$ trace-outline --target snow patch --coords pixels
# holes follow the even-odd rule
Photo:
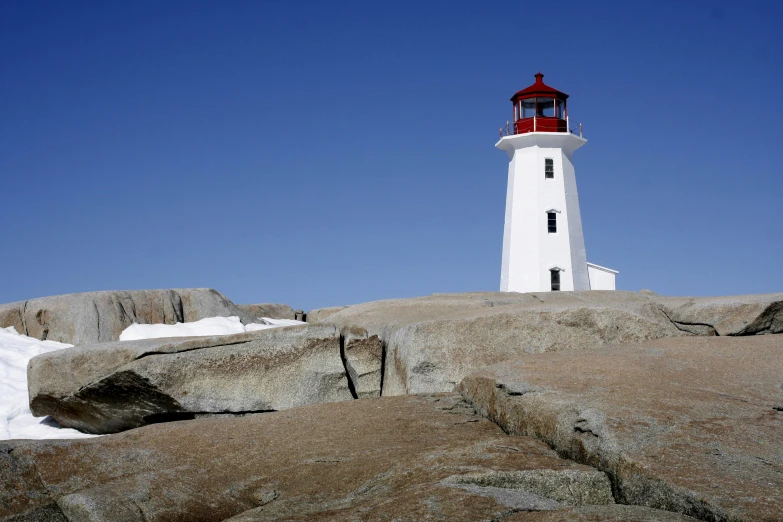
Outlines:
[[[301,321],[282,319],[261,318],[262,323],[251,323],[244,326],[236,315],[229,317],[214,317],[186,323],[177,323],[172,325],[160,324],[133,324],[124,330],[120,335],[119,340],[124,341],[157,338],[228,335],[265,329],[305,324]]]
[[[27,364],[32,357],[40,354],[71,347],[73,345],[51,341],[42,341],[17,333],[14,327],[0,328],[0,440],[17,439],[85,438],[94,436],[82,433],[74,429],[62,428],[50,417],[40,418],[33,417],[29,408],[27,381]]]

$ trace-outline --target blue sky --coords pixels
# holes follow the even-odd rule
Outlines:
[[[494,149],[498,129],[510,116],[510,95],[532,83],[539,69],[549,84],[569,94],[569,116],[583,123],[588,144],[574,156],[589,261],[620,270],[618,289],[651,289],[670,296],[783,292],[783,179],[779,151],[783,142],[783,4],[775,1],[525,2],[507,2],[178,2],[1,2],[0,11],[0,303],[77,291],[179,287],[215,287],[237,302],[284,302],[303,309],[441,292],[498,290],[507,171],[507,154]]]

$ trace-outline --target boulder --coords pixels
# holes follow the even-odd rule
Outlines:
[[[8,304],[0,304],[0,327],[5,328],[10,327],[14,327],[17,332],[24,334],[26,330],[24,316],[24,308],[23,303],[12,303]]]
[[[354,396],[358,398],[376,397],[381,395],[383,350],[377,335],[370,336],[363,328],[355,326],[342,327],[341,333],[343,362],[350,377],[349,381],[352,385]]]
[[[641,507],[615,506],[605,473],[561,458],[544,444],[530,437],[506,435],[497,425],[477,416],[458,395],[379,398],[310,406],[279,412],[241,417],[200,419],[152,425],[120,434],[91,439],[48,441],[16,441],[3,445],[10,461],[7,470],[20,469],[12,490],[7,488],[0,506],[0,521],[47,520],[35,516],[47,508],[57,522],[134,522],[312,520],[491,520],[513,515],[515,520],[649,520],[682,521],[687,519]]]
[[[308,404],[339,401],[352,399],[351,387],[365,395],[379,392],[379,386],[372,387],[371,355],[376,354],[375,374],[380,375],[380,346],[360,329],[352,330],[350,342],[343,346],[341,334],[334,325],[318,324],[268,329],[227,336],[159,339],[107,343],[77,347],[46,353],[33,358],[28,365],[28,386],[31,410],[35,416],[51,415],[60,425],[91,433],[112,433],[160,421],[181,419],[213,414],[234,414],[285,409]],[[351,382],[343,362],[342,348],[351,366],[351,375],[357,376],[356,382]]]
[[[348,307],[345,306],[337,306],[335,307],[330,307],[312,310],[308,311],[305,315],[307,322],[316,323],[325,321],[327,317]]]
[[[561,455],[608,473],[618,503],[641,505],[676,512],[704,520],[782,520],[783,496],[783,335],[767,335],[748,337],[685,337],[661,339],[638,345],[606,347],[590,351],[536,354],[509,360],[475,372],[461,381],[458,389],[481,414],[497,422],[508,433],[532,436],[547,443]]]
[[[238,309],[242,311],[248,318],[254,318],[249,322],[254,322],[261,318],[284,319],[295,320],[295,312],[290,306],[283,304],[265,303],[267,304],[244,304],[236,305]]]
[[[664,306],[664,310],[671,321],[682,330],[702,335],[734,336],[783,333],[783,293],[758,295],[690,298],[675,298],[657,297],[657,301]]]
[[[348,307],[320,315],[317,319],[342,326],[358,324],[372,335],[378,335],[385,347],[383,395],[448,392],[464,377],[476,369],[525,353],[590,350],[603,346],[641,342],[659,338],[696,335],[742,335],[783,331],[783,294],[776,294],[722,298],[668,298],[650,292],[596,291],[573,292],[437,294],[427,297],[378,301]]]
[[[661,337],[684,335],[648,297],[630,292],[553,292],[537,294],[498,293],[449,294],[418,298],[381,301],[352,306],[327,316],[327,321],[342,326],[352,324],[360,325],[372,335],[378,335],[385,345],[383,395],[451,391],[462,378],[476,369],[520,354],[550,351],[592,349],[603,345],[643,341]]]
[[[121,332],[133,323],[146,324],[173,324],[179,322],[190,322],[209,317],[224,316],[239,316],[245,325],[256,320],[256,306],[265,306],[264,310],[284,312],[287,305],[250,305],[244,308],[237,306],[214,289],[174,289],[167,290],[109,291],[81,293],[39,298],[21,302],[0,305],[0,327],[14,326],[19,333],[42,340],[52,340],[69,344],[84,345],[118,340]]]

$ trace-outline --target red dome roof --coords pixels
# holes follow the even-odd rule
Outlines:
[[[543,82],[543,74],[539,72],[535,74],[536,82],[530,86],[516,93],[510,100],[515,102],[521,98],[529,98],[538,95],[547,95],[551,97],[554,97],[565,100],[568,96],[568,95],[549,86]]]

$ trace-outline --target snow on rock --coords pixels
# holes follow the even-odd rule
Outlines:
[[[73,346],[74,345],[50,341],[43,341],[19,334],[14,327],[0,328],[0,440],[19,439],[78,438],[95,436],[82,433],[73,429],[62,428],[48,416],[42,419],[33,417],[29,408],[27,380],[27,366],[30,359],[36,355]],[[213,317],[187,323],[165,324],[134,324],[125,329],[120,336],[121,341],[153,338],[226,335],[272,328],[305,324],[301,321],[282,319],[261,318],[262,322],[243,325],[237,316],[230,317]]]
[[[27,381],[27,364],[32,357],[44,353],[70,347],[73,345],[49,341],[44,341],[18,334],[14,327],[0,328],[0,440],[11,439],[37,439],[93,437],[73,429],[60,428],[49,416],[42,419],[33,417],[29,408]]]
[[[265,317],[260,319],[265,322],[262,323],[252,323],[245,326],[245,331],[251,331],[287,326],[301,325],[306,323],[302,321],[287,319],[274,319]]]
[[[203,336],[228,335],[271,328],[306,324],[302,321],[282,319],[261,318],[262,323],[252,323],[244,326],[236,315],[229,317],[214,317],[186,323],[177,323],[172,325],[162,324],[134,324],[123,330],[119,337],[119,341],[125,341],[155,338]]]

